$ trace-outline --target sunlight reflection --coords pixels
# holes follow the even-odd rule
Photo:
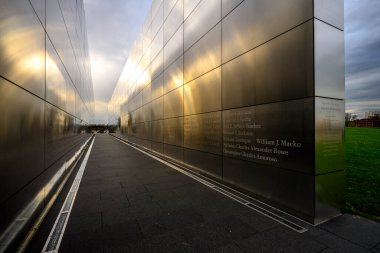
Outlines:
[[[12,13],[8,13],[8,15],[2,18],[0,24],[0,29],[1,33],[0,40],[0,57],[2,61],[0,64],[0,74],[12,81],[41,96],[43,95],[43,89],[45,62],[45,51],[44,32],[39,25],[34,22],[27,20],[24,16],[15,14],[14,16],[8,16]]]

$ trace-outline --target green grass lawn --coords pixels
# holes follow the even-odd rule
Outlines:
[[[346,132],[345,150],[346,156],[346,188],[344,202],[344,211],[351,212],[380,221],[380,129],[372,128],[355,128],[347,127]]]

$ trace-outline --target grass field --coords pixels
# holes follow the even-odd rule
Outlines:
[[[369,218],[380,221],[380,129],[372,128],[354,128],[348,127],[346,131],[345,151],[346,155],[346,187],[344,211],[356,213]]]

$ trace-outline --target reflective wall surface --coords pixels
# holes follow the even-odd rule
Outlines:
[[[19,221],[21,212],[26,222],[47,203],[62,174],[64,175],[74,154],[89,136],[84,133],[84,127],[93,115],[93,94],[83,2],[75,0],[15,0],[13,1],[0,1],[0,116],[0,243],[0,252],[5,249],[10,241],[5,234],[15,221]],[[31,205],[36,208],[27,209]]]
[[[344,69],[343,18],[343,1],[305,0],[264,1],[254,0],[202,0],[198,1],[178,0],[155,0],[143,26],[109,103],[109,111],[115,120],[120,117],[122,135],[129,140],[234,186],[310,222],[315,223],[333,216],[340,201],[344,170],[343,159]]]

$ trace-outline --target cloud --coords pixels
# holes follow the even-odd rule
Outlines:
[[[355,100],[349,99],[351,100],[346,100],[346,112],[354,114],[361,118],[365,117],[365,112],[372,111],[379,111],[380,105],[380,101],[379,99],[371,100],[370,99],[364,100]]]
[[[108,122],[107,104],[113,92],[115,86],[123,68],[131,48],[150,8],[151,0],[84,0],[87,28],[87,32],[91,62],[92,75],[95,99],[94,103],[95,111],[95,117],[92,123],[105,124]]]
[[[87,29],[93,79],[95,99],[108,102],[123,68],[129,52],[137,36],[139,30],[142,25],[150,7],[151,0],[92,0],[84,0],[85,6]]]
[[[99,100],[95,100],[94,103],[95,112],[95,116],[91,123],[94,124],[108,124],[108,103],[104,101]]]
[[[347,0],[345,3],[345,39],[346,77],[346,110],[364,116],[365,111],[380,109],[380,74],[380,34],[379,30],[380,24],[380,1],[374,0]]]
[[[379,67],[365,70],[358,71],[350,74],[346,75],[346,94],[347,99],[364,99],[362,100],[369,99],[380,99],[380,65]]]
[[[114,72],[120,68],[119,63],[108,58],[103,53],[99,53],[95,51],[91,55],[91,59],[92,77],[94,81],[98,85],[94,85],[94,93],[97,94],[96,99],[99,99],[103,101],[108,101],[107,98],[111,96],[113,91],[113,85],[117,80],[119,75]],[[110,73],[115,73],[111,75]]]
[[[140,28],[148,12],[152,0],[84,0],[86,15],[90,53],[91,57],[95,99],[104,102],[109,100],[126,61],[128,53],[137,37]],[[346,69],[346,84],[347,110],[360,113],[364,110],[379,110],[380,106],[376,101],[380,99],[380,34],[379,30],[380,24],[380,0],[345,0],[345,47]]]

